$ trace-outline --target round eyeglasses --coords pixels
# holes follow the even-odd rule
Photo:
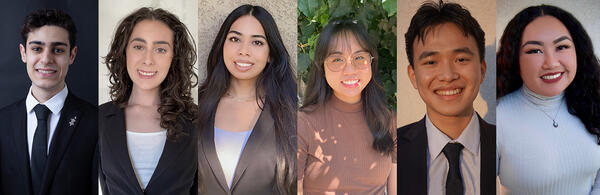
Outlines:
[[[363,70],[364,69],[368,68],[371,64],[373,59],[374,59],[369,52],[360,52],[352,55],[350,59],[346,58],[344,55],[340,54],[333,54],[329,56],[325,59],[324,65],[328,67],[331,71],[336,72],[340,71],[344,69],[346,64],[347,64],[347,60],[351,60],[351,62],[354,66],[355,68]]]

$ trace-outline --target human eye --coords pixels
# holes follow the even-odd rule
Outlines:
[[[143,46],[139,45],[135,45],[131,48],[133,48],[137,50],[142,50],[143,48]]]
[[[460,63],[465,62],[471,61],[469,60],[471,59],[464,57],[459,57],[459,59],[458,57],[456,61]]]
[[[167,49],[163,48],[157,48],[154,50],[158,53],[166,53],[167,51]]]
[[[238,38],[234,36],[231,37],[227,39],[232,42],[239,42],[240,41],[239,38]]]
[[[260,46],[264,45],[264,42],[256,40],[251,43],[254,45]]]
[[[31,50],[35,52],[41,52],[42,50],[42,48],[38,46],[34,46],[36,47],[31,47]]]
[[[436,64],[436,62],[432,60],[429,60],[425,61],[421,64],[426,65],[432,65]]]
[[[60,54],[65,52],[65,50],[61,48],[57,48],[53,49],[53,52],[57,54]]]
[[[556,49],[560,51],[561,50],[569,49],[571,47],[568,45],[559,45]]]
[[[539,54],[544,53],[539,49],[530,49],[525,52],[527,54]]]

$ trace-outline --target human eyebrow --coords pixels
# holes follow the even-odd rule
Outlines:
[[[130,41],[131,42],[138,41],[139,42],[146,43],[146,41],[144,39],[140,38],[135,38]]]
[[[51,46],[68,46],[68,44],[63,42],[53,42],[52,41]]]
[[[165,44],[169,46],[171,46],[169,42],[165,41],[156,41],[152,43],[157,44]]]
[[[553,41],[554,44],[556,44],[564,40],[568,40],[572,42],[573,42],[569,37],[565,36],[562,36]]]
[[[261,38],[265,40],[267,40],[265,36],[263,35],[253,35],[250,37],[257,38]]]
[[[524,43],[521,47],[522,48],[529,44],[537,45],[542,46],[543,46],[543,43],[540,41],[528,41]]]
[[[234,30],[232,30],[228,32],[228,34],[231,33],[238,35],[242,35],[243,34],[239,32]]]
[[[425,51],[423,52],[419,55],[418,60],[420,60],[424,58],[429,57],[434,55],[439,54],[439,52],[433,51]]]
[[[474,55],[473,51],[471,51],[468,47],[464,47],[462,48],[458,48],[453,51],[453,53],[465,53],[470,55]]]
[[[45,45],[45,43],[41,41],[31,41],[27,44],[32,45],[34,44],[39,45]]]

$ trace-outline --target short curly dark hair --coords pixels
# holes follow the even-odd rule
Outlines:
[[[24,22],[21,28],[21,35],[24,47],[26,47],[26,42],[28,38],[29,33],[41,27],[48,25],[52,26],[56,26],[64,28],[68,33],[70,50],[72,50],[76,44],[76,36],[77,30],[74,22],[70,16],[61,10],[55,9],[41,9],[32,12],[24,18]]]
[[[198,109],[191,96],[191,88],[197,85],[198,76],[195,72],[194,63],[195,65],[197,55],[194,40],[186,26],[174,15],[160,8],[156,9],[145,7],[137,10],[122,20],[118,26],[113,39],[110,50],[104,60],[110,72],[110,93],[112,101],[121,108],[125,107],[132,91],[133,83],[127,72],[126,57],[126,50],[128,43],[130,37],[136,24],[144,20],[153,20],[163,22],[173,31],[174,49],[174,55],[172,59],[168,74],[160,86],[160,104],[158,111],[161,117],[160,122],[161,127],[167,129],[167,135],[169,139],[175,140],[182,135],[186,134],[183,130],[183,121],[196,121]]]

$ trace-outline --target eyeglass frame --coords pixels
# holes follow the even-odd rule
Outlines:
[[[344,65],[338,70],[333,70],[328,64],[327,59],[333,55],[340,55],[344,57],[344,60],[347,60],[347,58],[341,54],[333,54],[328,56],[327,56],[324,61],[323,65],[327,67],[330,71],[335,72],[339,72],[341,71],[346,67],[347,63],[348,62],[344,62]],[[373,64],[372,63],[375,58],[376,57],[372,56],[370,52],[364,51],[358,52],[360,53],[367,53],[369,56],[370,57],[369,66]],[[360,70],[364,70],[364,69],[368,68],[368,66],[364,68],[357,68],[359,67],[355,64],[354,60],[350,60],[352,65],[356,68]],[[351,58],[358,53],[355,53],[350,56]]]

